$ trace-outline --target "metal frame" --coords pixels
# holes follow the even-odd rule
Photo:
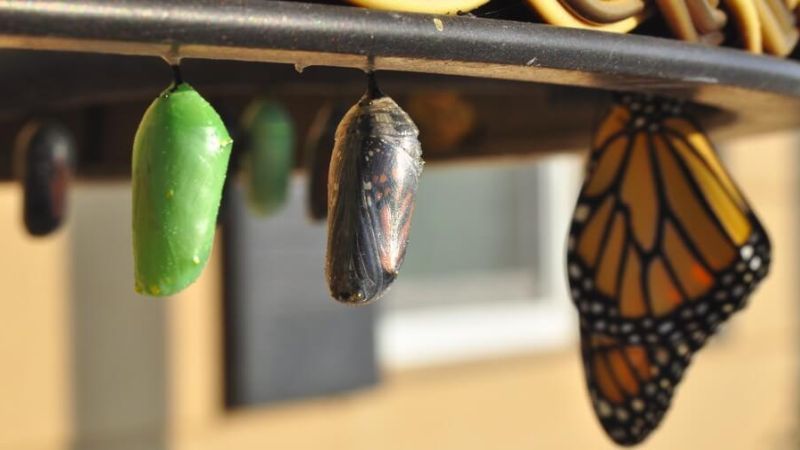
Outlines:
[[[319,65],[433,73],[561,84],[620,90],[645,90],[690,97],[705,103],[735,111],[760,110],[765,113],[778,107],[796,110],[800,104],[800,65],[792,61],[753,55],[736,49],[712,48],[665,39],[554,27],[546,25],[466,17],[392,13],[350,7],[260,0],[177,0],[166,2],[155,0],[8,0],[0,1],[0,48],[55,50],[160,56],[168,59],[205,58],[290,63],[300,67]]]

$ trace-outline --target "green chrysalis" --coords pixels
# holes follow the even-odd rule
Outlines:
[[[196,280],[206,264],[211,250],[223,185],[233,142],[220,117],[210,104],[189,85],[178,79],[147,108],[136,133],[133,148],[132,177],[133,187],[133,245],[135,265],[135,290],[140,293],[155,296],[167,296],[180,291]]]
[[[243,175],[248,194],[248,200],[251,208],[261,215],[269,215],[280,209],[286,201],[290,174],[294,163],[294,146],[295,140],[293,123],[287,111],[278,102],[266,100],[256,100],[245,111],[242,117],[242,129],[246,137],[245,150],[242,162]]]

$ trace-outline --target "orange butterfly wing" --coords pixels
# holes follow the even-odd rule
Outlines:
[[[675,347],[664,345],[624,344],[620,340],[604,334],[583,330],[581,334],[583,358],[588,387],[594,410],[602,426],[613,440],[622,445],[632,445],[640,442],[660,423],[670,404],[673,393],[691,359],[691,352],[687,345]]]
[[[770,260],[770,245],[766,233],[740,192],[722,167],[711,145],[699,128],[681,114],[673,103],[662,100],[640,100],[616,105],[597,133],[587,176],[574,215],[568,243],[568,272],[572,296],[584,322],[591,330],[625,338],[633,344],[644,340],[661,341],[680,332],[684,338],[697,329],[708,335],[733,312],[744,306],[747,295],[766,274]],[[698,345],[705,340],[696,334]]]
[[[598,383],[608,372],[595,362],[598,346],[585,342],[599,335],[611,340],[617,345],[643,349],[650,367],[661,349],[674,357],[680,351],[685,358],[680,373],[688,363],[688,359],[732,313],[744,307],[748,295],[767,273],[770,260],[770,243],[762,226],[741,193],[722,166],[712,146],[699,127],[687,118],[677,102],[641,96],[627,96],[614,106],[596,133],[585,180],[573,218],[568,243],[568,274],[572,297],[580,313],[585,367],[591,388],[609,401],[616,397],[607,382],[605,392]],[[633,436],[641,440],[656,424],[627,429],[625,438],[611,437],[621,443],[634,443]],[[611,433],[608,420],[604,421],[595,405],[604,427]],[[672,387],[680,380],[679,376],[671,379]]]

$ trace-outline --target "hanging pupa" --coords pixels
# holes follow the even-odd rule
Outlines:
[[[294,127],[291,117],[280,103],[269,100],[255,100],[245,111],[242,117],[242,129],[245,136],[245,150],[242,156],[242,171],[247,189],[249,206],[259,215],[270,215],[279,210],[286,202],[290,176],[294,161],[294,148],[295,144]]]
[[[135,136],[133,147],[132,173],[133,205],[133,244],[135,268],[135,290],[140,293],[155,296],[167,296],[180,291],[196,280],[206,264],[211,251],[222,190],[232,145],[232,141],[220,117],[211,105],[188,84],[183,82],[176,66],[174,83],[162,93],[146,110]]]
[[[347,110],[342,104],[333,104],[329,103],[319,110],[308,132],[305,148],[305,164],[308,180],[307,206],[309,217],[314,221],[322,221],[326,219],[328,211],[328,179],[332,150],[334,145],[336,130],[338,122]]]
[[[58,229],[64,220],[67,208],[67,189],[73,171],[75,154],[75,141],[71,132],[65,126],[53,121],[33,121],[24,126],[17,137],[15,148],[15,172],[23,187],[23,222],[28,232],[34,236],[46,236]]]
[[[382,94],[375,83],[374,76],[370,74],[368,91],[345,115],[336,131],[336,141],[331,160],[328,190],[328,239],[326,261],[326,274],[330,292],[333,298],[344,303],[359,304],[367,303],[380,297],[395,279],[404,259],[418,182],[423,166],[417,128],[407,114],[389,97]]]

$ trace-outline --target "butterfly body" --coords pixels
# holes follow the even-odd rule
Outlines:
[[[725,320],[746,305],[748,296],[767,273],[771,259],[769,239],[760,222],[719,161],[710,142],[676,101],[640,96],[625,96],[615,105],[596,133],[585,181],[578,200],[568,240],[567,271],[573,300],[579,312],[584,366],[593,405],[603,427],[616,442],[627,446],[641,441],[657,426],[669,406],[675,386],[679,383],[692,357]]]

